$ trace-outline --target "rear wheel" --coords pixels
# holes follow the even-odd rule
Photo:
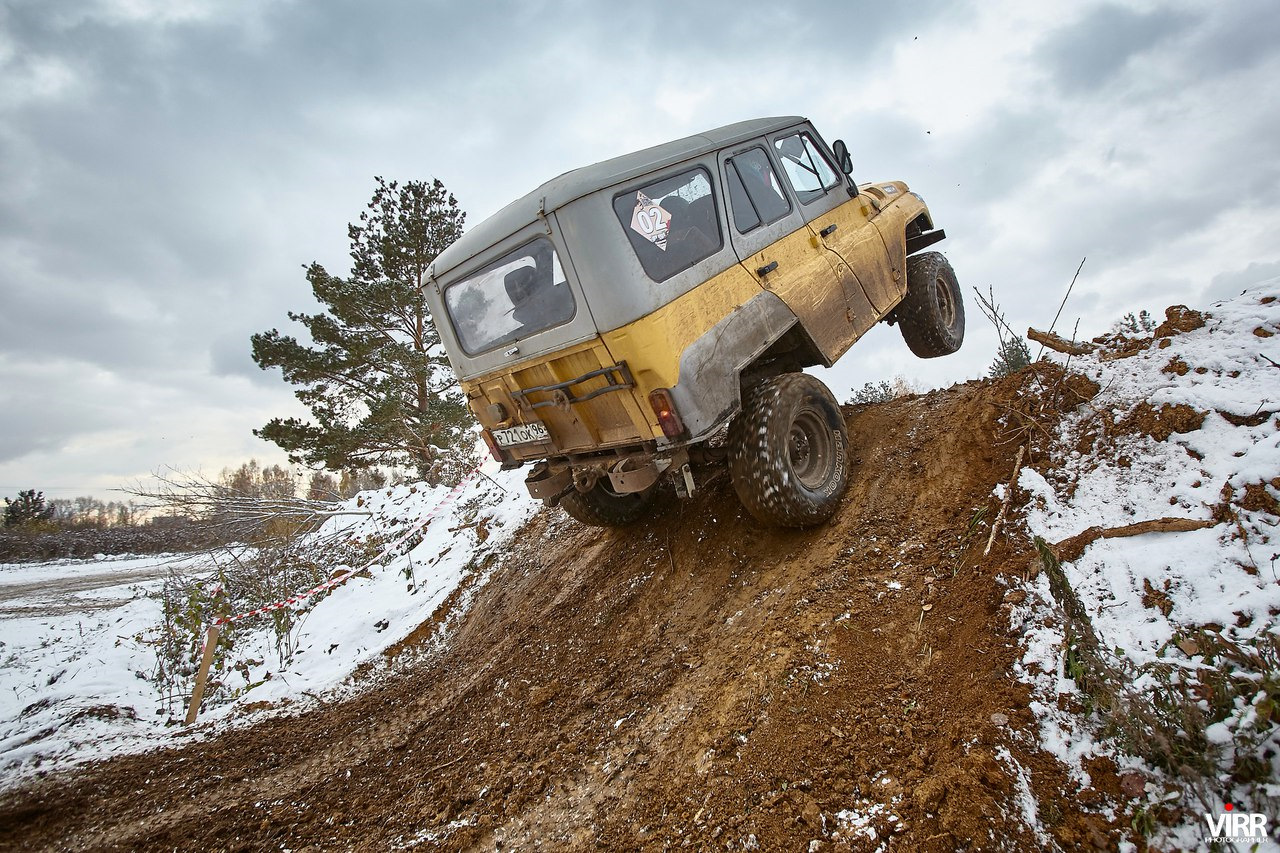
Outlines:
[[[907,258],[908,291],[905,298],[896,310],[900,331],[905,341],[914,354],[924,359],[952,354],[960,349],[964,338],[965,319],[962,295],[955,273],[946,258],[939,252],[927,252]]]
[[[654,487],[638,493],[620,494],[611,490],[607,476],[602,476],[588,492],[573,490],[560,499],[560,504],[571,517],[585,525],[601,527],[616,527],[629,525],[646,515],[657,489]]]
[[[730,470],[734,488],[749,514],[765,523],[789,527],[808,527],[828,519],[835,512],[848,481],[847,434],[842,414],[832,393],[818,380],[804,373],[788,373],[762,381],[744,395],[743,410],[731,426],[729,448]]]

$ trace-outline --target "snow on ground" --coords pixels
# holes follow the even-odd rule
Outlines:
[[[351,687],[350,676],[359,667],[382,660],[382,652],[425,623],[453,591],[465,582],[472,593],[489,575],[479,568],[485,555],[496,554],[538,507],[522,485],[522,472],[490,472],[470,478],[459,491],[413,483],[361,494],[344,505],[359,515],[330,518],[320,535],[344,531],[349,537],[379,537],[391,543],[421,541],[402,555],[392,547],[330,593],[298,606],[308,608],[295,631],[295,653],[282,669],[270,614],[236,622],[235,657],[260,663],[226,675],[224,683],[235,699],[205,710],[195,728],[180,727],[150,679],[158,660],[152,644],[164,615],[155,594],[171,570],[198,576],[214,572],[205,558],[172,556],[0,566],[0,785],[13,785],[36,771],[174,743],[252,720],[249,710],[266,707],[295,709],[313,699],[334,696]],[[364,566],[331,566],[334,573]],[[464,594],[456,607],[464,609],[470,598]],[[477,533],[476,519],[486,534]]]
[[[1173,666],[1191,676],[1226,664],[1223,657],[1208,660],[1194,641],[1195,631],[1206,628],[1240,649],[1273,644],[1280,631],[1280,581],[1277,577],[1277,517],[1260,506],[1280,495],[1280,335],[1280,280],[1272,280],[1208,309],[1204,327],[1154,340],[1149,348],[1130,357],[1108,360],[1104,353],[1071,360],[1070,369],[1089,375],[1103,390],[1064,422],[1048,464],[1022,470],[1018,485],[1032,496],[1024,516],[1030,532],[1054,544],[1094,526],[1112,528],[1163,517],[1216,521],[1209,529],[1096,540],[1078,559],[1062,564],[1067,578],[1085,606],[1102,644],[1140,673],[1132,687],[1139,692],[1151,690],[1154,665]],[[1043,745],[1069,765],[1082,785],[1088,782],[1084,759],[1108,753],[1122,766],[1138,767],[1136,760],[1114,753],[1075,716],[1058,709],[1058,695],[1075,695],[1075,683],[1063,673],[1064,637],[1049,608],[1052,600],[1046,573],[1039,574],[1030,603],[1015,616],[1025,626],[1027,647],[1021,675],[1036,685]],[[1144,402],[1156,410],[1180,404],[1205,414],[1202,424],[1161,440],[1119,427],[1095,445],[1087,439],[1107,413],[1120,426]],[[1267,696],[1262,690],[1249,702],[1238,700],[1232,716],[1208,730],[1211,738],[1225,744],[1255,718],[1253,707]],[[1205,842],[1202,804],[1186,800],[1187,823],[1164,840],[1193,849]],[[1146,768],[1149,798],[1162,796],[1169,780]],[[1240,802],[1247,794],[1223,777],[1217,795]],[[1280,846],[1268,841],[1261,849],[1280,850]]]
[[[102,754],[109,754],[120,740],[145,740],[155,729],[156,693],[144,675],[155,666],[155,653],[133,638],[159,621],[161,605],[147,594],[157,589],[171,568],[185,572],[199,567],[193,559],[165,555],[108,560],[0,565],[0,768],[8,775],[14,764],[38,765],[44,755],[73,753],[87,746],[96,753],[99,737],[108,736]]]

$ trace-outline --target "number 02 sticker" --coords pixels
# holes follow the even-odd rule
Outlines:
[[[637,201],[631,222],[632,229],[664,251],[671,217],[670,213],[647,197],[643,192],[637,192]]]

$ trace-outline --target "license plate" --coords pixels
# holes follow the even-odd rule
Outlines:
[[[534,422],[494,431],[493,435],[497,444],[504,447],[521,444],[548,441],[550,437],[545,425],[540,422]]]

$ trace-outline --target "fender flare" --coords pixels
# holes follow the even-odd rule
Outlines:
[[[796,316],[777,295],[769,291],[762,291],[740,306],[687,347],[680,360],[678,384],[670,389],[680,415],[689,433],[689,442],[702,439],[722,425],[741,408],[740,374],[799,322]]]

